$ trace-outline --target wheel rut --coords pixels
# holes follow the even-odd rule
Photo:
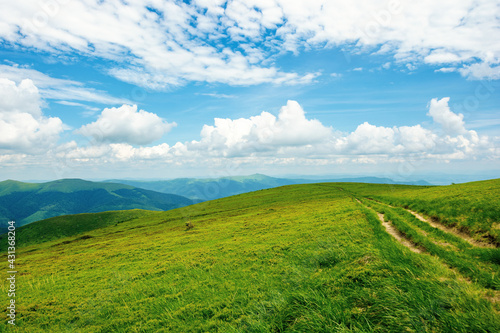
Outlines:
[[[356,201],[367,208],[375,212],[377,215],[382,224],[386,230],[387,234],[388,233],[395,238],[398,242],[406,247],[415,253],[422,253],[423,251],[416,246],[410,241],[406,238],[405,238],[403,234],[392,225],[389,221],[385,221],[384,216],[383,214],[377,212],[371,208],[364,205],[361,201],[356,198]]]
[[[461,232],[454,228],[448,227],[440,223],[434,221],[430,218],[424,216],[417,212],[411,210],[407,208],[403,208],[414,216],[421,221],[427,223],[433,227],[439,229],[444,232],[452,234],[462,239],[472,245],[477,247],[488,248],[498,248],[495,245],[487,242],[477,240],[462,232]],[[368,199],[387,206],[393,208],[400,208],[380,201],[369,198]]]
[[[374,209],[362,203],[359,199],[354,197],[356,201],[366,208],[376,213],[387,233],[394,237],[398,242],[412,251],[412,252],[427,255],[432,255],[418,247],[404,236],[390,221],[385,221],[384,214],[379,213]],[[478,294],[483,298],[494,304],[494,310],[496,313],[500,313],[498,305],[500,302],[500,290],[487,289],[483,287],[478,287]],[[440,224],[434,222],[413,211],[406,209],[409,212],[422,221],[428,223],[432,226],[446,232],[449,232],[466,240],[468,240],[461,235],[457,235],[449,230],[450,229]],[[474,284],[469,277],[465,276],[454,267],[442,261],[442,265],[454,273],[456,279],[468,284]],[[476,246],[495,247],[490,244],[486,244],[475,241],[471,237],[471,244]],[[396,208],[389,205],[389,207]]]
[[[387,232],[395,238],[400,243],[411,250],[413,252],[418,253],[422,253],[422,251],[411,242],[402,235],[390,222],[386,221],[385,222],[384,215],[382,214],[377,212],[378,217],[382,224],[385,228]]]
[[[476,240],[469,236],[453,228],[448,227],[440,223],[436,223],[429,218],[427,218],[417,212],[413,211],[409,209],[405,209],[410,213],[415,216],[419,220],[427,223],[433,227],[454,235],[462,239],[472,245],[477,247],[490,248],[496,248],[496,246],[492,244]]]

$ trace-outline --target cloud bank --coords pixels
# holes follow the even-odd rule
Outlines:
[[[363,164],[384,162],[397,163],[409,159],[441,161],[488,159],[496,161],[499,157],[498,138],[479,136],[475,131],[466,129],[462,116],[451,111],[448,105],[448,98],[431,100],[428,113],[434,120],[433,129],[424,128],[420,125],[392,127],[376,126],[365,122],[349,133],[341,133],[315,119],[308,119],[305,112],[296,101],[289,101],[280,110],[277,116],[267,112],[249,118],[231,119],[216,118],[213,125],[204,125],[200,133],[201,139],[184,142],[178,142],[171,146],[165,143],[154,146],[137,146],[138,142],[133,142],[133,136],[116,140],[111,144],[104,144],[105,140],[96,140],[93,145],[80,147],[73,143],[58,152],[59,156],[92,163],[101,163],[153,161],[159,165],[193,166],[198,165],[213,167],[222,161],[230,161],[238,163],[249,163],[255,166],[266,164],[313,165],[333,165],[341,163]],[[136,108],[125,106],[112,112],[117,113],[124,109],[136,115]],[[83,128],[91,128],[101,120],[98,121]],[[126,127],[121,130],[136,133],[131,129]],[[108,118],[107,111],[102,113]]]
[[[19,167],[51,165],[54,169],[65,169],[69,172],[78,168],[89,170],[93,168],[116,170],[121,168],[142,167],[157,169],[204,167],[210,169],[229,163],[248,166],[257,170],[260,166],[324,167],[336,165],[391,164],[395,165],[404,161],[428,161],[439,162],[487,160],[496,163],[500,157],[499,138],[485,136],[467,128],[463,115],[455,112],[449,106],[450,98],[432,99],[429,103],[427,114],[432,121],[429,127],[419,124],[392,127],[378,126],[365,122],[359,125],[351,132],[342,132],[315,119],[310,118],[297,101],[288,101],[276,115],[265,111],[248,118],[231,119],[215,118],[213,124],[205,124],[200,131],[199,139],[167,145],[168,133],[177,123],[169,122],[155,114],[131,105],[103,109],[96,119],[75,131],[90,140],[62,142],[64,130],[70,129],[59,118],[46,116],[43,112],[44,102],[35,84],[30,80],[24,80],[19,83],[3,78],[0,82],[0,160],[4,166],[12,165]]]

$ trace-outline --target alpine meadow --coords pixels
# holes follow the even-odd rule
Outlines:
[[[72,215],[35,222],[18,229],[19,299],[17,332],[365,332],[496,332],[500,331],[499,279],[498,216],[491,213],[492,206],[499,206],[500,179],[488,181],[437,187],[348,183],[324,183],[286,186],[238,195],[163,212],[133,211]],[[439,228],[418,219],[410,210],[419,212],[418,216],[438,220]],[[397,232],[397,238],[390,234],[383,221]],[[5,298],[7,286],[3,285],[1,296]],[[194,227],[186,228],[187,221]],[[452,206],[457,209],[439,209]],[[61,232],[63,226],[72,226]]]

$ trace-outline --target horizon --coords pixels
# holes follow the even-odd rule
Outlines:
[[[0,179],[136,179],[215,178],[259,173],[276,177],[283,175],[344,175],[388,178],[398,181],[460,182],[500,175],[500,47],[499,4],[491,0],[419,4],[396,0],[378,3],[327,1],[205,1],[150,3],[87,3],[56,0],[49,4],[35,1],[6,3],[0,16],[4,25],[0,32],[2,59],[0,67]]]
[[[425,182],[433,186],[443,186],[455,184],[463,184],[473,182],[493,180],[499,178],[496,174],[487,176],[471,175],[431,175],[416,177],[410,179],[406,178],[396,179],[387,177],[372,175],[347,175],[343,174],[333,175],[269,175],[258,173],[253,174],[246,174],[215,177],[206,176],[192,177],[158,178],[135,178],[131,177],[127,178],[84,178],[72,177],[52,179],[0,179],[0,182],[13,181],[27,183],[46,183],[61,180],[80,180],[94,182],[134,181],[141,182],[154,182],[169,181],[179,179],[216,180],[224,178],[262,176],[271,178],[297,180],[308,180],[312,181],[317,180],[318,182],[329,181],[342,181],[348,179],[361,180],[367,178],[373,180],[360,183],[373,183],[374,180],[386,180],[400,184],[413,184],[421,182]]]

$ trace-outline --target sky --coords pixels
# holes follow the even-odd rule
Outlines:
[[[167,179],[179,177],[217,177],[261,173],[274,176],[307,175],[379,176],[408,181],[421,178],[472,179],[499,178],[500,168],[500,4],[499,0],[387,1],[351,0],[199,0],[187,1],[157,0],[136,1],[3,0],[0,15],[0,180],[50,180],[64,178],[107,179]]]

